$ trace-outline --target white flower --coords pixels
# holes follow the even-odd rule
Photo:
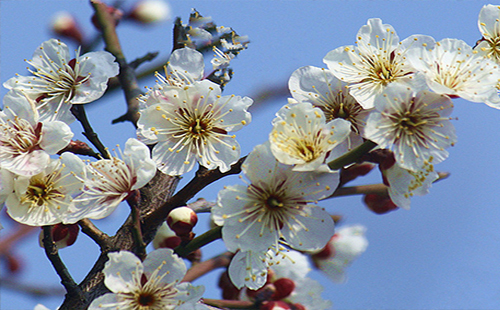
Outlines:
[[[323,111],[328,122],[338,118],[345,119],[351,123],[351,131],[347,139],[338,146],[332,152],[332,156],[337,157],[363,143],[361,135],[369,110],[363,109],[353,96],[349,94],[348,84],[338,79],[328,70],[321,68],[311,66],[307,66],[298,69],[292,73],[288,83],[293,98],[300,102],[309,102]]]
[[[484,6],[479,13],[478,24],[479,29],[483,37],[481,41],[473,49],[481,55],[490,58],[498,64],[500,64],[500,7],[496,5],[489,4]]]
[[[332,280],[339,283],[346,281],[345,268],[352,264],[352,262],[364,252],[368,246],[368,242],[365,236],[366,228],[361,225],[355,225],[351,226],[346,226],[336,229],[336,232],[327,245],[321,252],[311,255],[316,266],[325,273]]]
[[[55,38],[42,43],[38,49],[34,52],[32,60],[26,62],[35,68],[29,70],[34,76],[17,76],[2,84],[9,89],[15,88],[20,89],[32,99],[36,100],[41,119],[60,120],[68,123],[75,120],[70,110],[72,104],[82,104],[94,101],[101,97],[107,88],[108,78],[115,76],[119,73],[119,67],[114,58],[110,53],[103,51],[91,52],[81,56],[77,50],[75,58],[70,58],[68,46]]]
[[[382,171],[385,181],[389,187],[388,190],[389,195],[394,204],[403,209],[410,209],[410,198],[415,195],[423,196],[427,194],[429,189],[433,182],[439,178],[438,173],[434,170],[434,166],[430,163],[424,163],[418,170],[413,171],[402,168],[397,162],[389,168]]]
[[[228,273],[232,283],[239,289],[246,287],[253,290],[256,290],[262,287],[267,282],[267,278],[269,254],[273,250],[261,252],[249,250],[247,251],[238,251],[233,258],[232,258],[228,268]]]
[[[406,53],[408,48],[416,38],[409,38],[400,43],[399,38],[391,25],[382,23],[380,19],[374,18],[368,20],[367,25],[362,26],[357,35],[357,46],[343,46],[331,51],[325,56],[324,61],[335,76],[344,82],[349,83],[350,94],[355,98],[364,109],[373,108],[375,96],[381,93],[387,85],[394,83],[402,84],[408,87],[419,90],[425,85],[424,81],[415,74],[415,70],[408,64]]]
[[[227,247],[231,252],[236,250],[262,252],[277,246],[280,238],[293,248],[300,250],[308,250],[321,249],[333,234],[334,228],[333,220],[325,210],[313,204],[319,200],[331,194],[337,187],[339,180],[338,173],[328,172],[298,172],[292,171],[290,166],[286,166],[275,161],[267,143],[255,147],[243,164],[241,169],[252,183],[246,186],[242,185],[228,186],[219,192],[216,206],[212,208],[212,218],[218,226],[222,226],[222,237]]]
[[[330,151],[344,141],[351,131],[351,123],[342,119],[334,119],[326,124],[324,114],[319,108],[315,108],[308,102],[295,104],[290,106],[286,105],[277,112],[276,117],[273,121],[273,128],[269,135],[270,146],[273,154],[278,161],[287,165],[294,165],[293,171],[309,171],[316,170],[325,163],[325,160]]]
[[[163,86],[172,86],[183,87],[192,84],[196,81],[200,81],[203,77],[205,65],[204,63],[203,54],[194,49],[187,47],[179,49],[173,51],[165,68],[165,77],[157,73],[155,75],[159,80],[156,88],[161,90]],[[147,100],[147,94],[143,101]]]
[[[197,162],[208,169],[219,168],[221,172],[226,172],[240,157],[240,147],[234,135],[228,133],[237,131],[250,122],[251,116],[246,110],[253,102],[250,98],[235,96],[220,96],[221,91],[219,86],[207,80],[203,80],[183,87],[165,86],[161,89],[150,92],[142,110],[138,122],[138,138],[146,144],[156,144],[153,149],[152,156],[158,167],[162,172],[171,175],[181,175],[191,170]]]
[[[429,39],[423,44],[408,51],[408,60],[414,67],[425,75],[427,84],[430,89],[439,94],[443,94],[461,97],[469,101],[476,102],[483,102],[495,108],[500,108],[500,106],[487,101],[498,96],[496,87],[500,79],[500,71],[498,65],[493,61],[481,56],[462,40],[454,39],[444,39],[438,42],[434,42],[433,38],[429,37]]]
[[[194,286],[189,283],[180,283],[186,272],[186,267],[182,259],[175,255],[171,249],[161,249],[150,252],[143,263],[133,253],[125,251],[116,252],[108,254],[109,260],[103,269],[105,286],[112,292],[95,299],[90,305],[89,310],[107,309],[112,310],[118,309],[137,310],[179,310],[210,309],[206,306],[197,303],[204,291],[204,286]]]
[[[448,153],[445,149],[453,145],[456,141],[455,129],[450,121],[450,115],[453,107],[451,99],[445,95],[440,95],[426,91],[414,92],[401,85],[393,85],[385,90],[384,95],[379,97],[375,104],[376,110],[372,111],[367,120],[367,124],[364,130],[364,137],[376,143],[382,148],[387,148],[394,151],[396,160],[401,166],[407,169],[417,171],[427,162],[439,163],[448,157]]]
[[[230,53],[225,53],[221,51],[221,50],[214,46],[213,49],[215,53],[214,57],[211,61],[214,70],[227,68],[229,65],[231,60],[235,57],[234,54]]]
[[[83,193],[74,199],[75,207],[70,209],[71,215],[75,221],[84,218],[100,219],[105,217],[112,213],[119,203],[128,197],[133,191],[141,188],[147,184],[154,176],[156,172],[156,167],[150,156],[148,147],[136,139],[131,138],[127,140],[123,154],[120,150],[121,159],[116,156],[109,156],[112,158],[99,160],[86,165],[84,172],[77,177],[84,183]]]
[[[30,177],[22,176],[13,176],[13,180],[14,192],[9,195],[5,203],[9,215],[15,220],[21,223],[32,226],[38,226],[51,225],[59,223],[67,223],[67,210],[72,204],[73,196],[77,194],[81,189],[82,184],[74,175],[83,171],[83,162],[74,154],[65,152],[60,158],[51,160],[48,166],[40,173]]]
[[[73,135],[69,126],[62,122],[58,121],[51,122],[45,121],[40,121],[32,100],[27,98],[21,93],[12,89],[3,97],[4,110],[0,112],[0,167],[8,170],[14,173],[27,176],[35,175],[42,171],[48,164],[50,159],[49,154],[54,154],[69,144]]]

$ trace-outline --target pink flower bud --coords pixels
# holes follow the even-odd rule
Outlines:
[[[74,17],[70,13],[63,11],[59,11],[61,12],[56,13],[51,22],[52,26],[52,31],[58,35],[69,38],[75,40],[78,44],[82,44],[83,40],[83,36],[81,30]]]
[[[189,234],[192,230],[192,229],[196,224],[198,219],[196,214],[193,210],[188,207],[179,207],[172,210],[169,214],[167,218],[167,222],[170,228],[179,236]]]
[[[383,196],[376,194],[367,194],[364,198],[364,202],[368,208],[372,211],[377,214],[384,214],[395,210],[399,208],[393,203],[389,196]]]
[[[375,166],[375,165],[371,163],[365,162],[366,163],[356,164],[352,165],[347,168],[342,170],[341,175],[341,184],[345,184],[355,179],[360,176],[364,176],[370,172]]]
[[[146,24],[161,22],[167,20],[171,18],[171,9],[167,2],[160,0],[144,0],[138,2],[132,10],[127,17],[141,23]]]

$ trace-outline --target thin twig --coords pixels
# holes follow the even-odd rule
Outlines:
[[[208,201],[203,198],[199,198],[194,202],[187,204],[187,207],[191,208],[195,213],[203,213],[210,212],[212,207],[216,205],[214,202],[212,202]]]
[[[205,298],[201,301],[206,304],[212,306],[225,309],[253,309],[257,310],[258,308],[254,303],[250,301],[234,300],[229,300],[209,299]]]
[[[0,278],[0,285],[4,288],[19,292],[37,297],[44,296],[62,296],[67,292],[59,286],[56,287],[42,286],[38,283],[37,284],[25,283],[21,283],[12,279],[6,278]]]
[[[216,269],[228,266],[234,254],[230,252],[226,252],[216,256],[210,259],[192,266],[187,272],[181,282],[191,282],[212,271]]]
[[[69,296],[75,296],[73,298],[84,299],[83,293],[79,286],[74,281],[66,267],[59,256],[57,247],[53,239],[51,231],[53,227],[49,226],[43,226],[43,245],[47,256],[59,276],[61,280],[61,283],[65,288]]]
[[[140,215],[141,211],[138,203],[140,198],[140,194],[139,190],[135,190],[127,199],[127,203],[128,203],[131,209],[132,224],[132,232],[136,247],[136,253],[143,261],[146,257],[146,250],[145,252],[146,245],[144,242],[142,234],[141,221]]]
[[[195,238],[188,243],[184,246],[180,246],[175,249],[175,253],[181,257],[185,257],[190,253],[222,237],[222,227],[218,226],[214,228]]]
[[[84,233],[97,243],[101,248],[102,249],[106,249],[110,247],[111,246],[110,242],[111,238],[106,234],[100,230],[88,219],[83,219],[78,222],[78,223],[81,228],[81,231]]]
[[[365,154],[377,146],[377,144],[367,139],[365,142],[352,150],[346,153],[332,161],[328,163],[329,168],[333,170],[340,169],[350,164],[354,163],[362,157]]]
[[[137,98],[142,94],[137,82],[134,69],[129,66],[123,53],[121,47],[116,31],[115,22],[108,12],[105,4],[97,0],[91,0],[91,3],[95,11],[95,15],[100,26],[105,44],[105,49],[114,55],[120,67],[120,72],[118,76],[121,86],[124,92],[127,104],[127,112],[119,118],[114,120],[113,123],[120,121],[131,121],[135,127],[138,119],[138,113],[139,103]]]
[[[84,130],[83,134],[97,149],[103,158],[110,159],[106,148],[99,139],[97,133],[94,132],[87,117],[84,106],[80,104],[72,106],[71,110],[73,114],[77,119],[81,123]]]

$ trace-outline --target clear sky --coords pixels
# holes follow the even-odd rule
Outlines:
[[[483,105],[454,99],[458,143],[450,151],[450,157],[435,169],[452,173],[450,178],[433,186],[429,195],[413,198],[411,211],[401,210],[380,216],[369,212],[357,196],[321,202],[329,212],[344,215],[346,224],[361,224],[368,227],[369,248],[348,270],[347,284],[333,284],[322,274],[315,272],[311,275],[325,286],[324,298],[332,300],[335,309],[500,309],[500,208],[498,187],[500,183],[500,111]],[[432,35],[437,41],[444,38],[459,38],[472,45],[480,38],[477,23],[478,14],[485,1],[210,1],[179,1],[171,1],[173,16],[180,16],[186,21],[192,8],[196,8],[202,15],[212,16],[217,24],[232,27],[241,35],[249,35],[251,43],[232,63],[235,74],[224,93],[250,97],[264,86],[285,86],[293,70],[306,65],[323,66],[322,59],[331,50],[339,46],[354,44],[356,32],[370,18],[376,17],[393,26],[401,39],[414,34]],[[47,27],[51,16],[61,9],[74,13],[88,34],[94,33],[89,21],[92,11],[88,1],[1,0],[0,5],[0,82],[4,82],[16,73],[25,74],[25,61],[42,42],[52,37]],[[171,48],[171,21],[155,27],[136,27],[123,22],[118,31],[126,57],[131,60],[150,51],[160,51],[160,57],[166,58]],[[88,108],[91,123],[107,146],[121,145],[136,134],[130,124],[111,125],[110,121],[126,111],[122,93],[106,97]],[[31,235],[16,251],[25,263],[24,271],[16,277],[22,282],[57,285],[59,280],[38,244],[37,238]],[[266,140],[274,114],[287,100],[281,99],[256,110],[251,124],[237,134],[244,155]],[[87,274],[98,254],[98,247],[81,234],[75,246],[61,250],[61,256],[78,282]],[[5,310],[32,309],[39,302],[54,310],[61,303],[62,297],[36,299],[0,287],[0,308]],[[127,215],[128,208],[122,207],[109,218],[96,223],[111,235]],[[199,195],[213,200],[221,186],[239,181],[235,177],[224,179]],[[206,298],[219,298],[218,292],[213,287],[217,277],[215,272],[199,282],[207,286]],[[381,178],[375,171],[360,183],[379,183]],[[8,235],[10,225],[4,214],[0,219],[6,228],[0,234]],[[223,250],[220,242],[216,249],[204,252],[207,258]],[[141,86],[153,86],[151,79],[141,81]],[[199,233],[206,225],[207,218],[202,218]],[[82,130],[75,123],[72,128],[76,134]]]

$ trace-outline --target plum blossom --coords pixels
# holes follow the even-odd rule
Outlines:
[[[331,194],[337,187],[339,180],[338,173],[317,171],[299,172],[292,171],[292,167],[281,164],[275,159],[270,150],[269,143],[255,147],[242,165],[242,170],[251,182],[247,185],[241,185],[227,186],[218,193],[217,205],[212,208],[212,218],[217,225],[222,226],[222,237],[228,249],[233,252],[237,250],[246,251],[265,252],[270,248],[276,248],[280,240],[284,240],[290,247],[300,250],[310,250],[321,249],[333,234],[334,222],[326,211],[313,203]]]
[[[456,138],[454,126],[450,123],[450,116],[453,106],[451,99],[445,95],[441,95],[425,91],[415,92],[401,85],[391,85],[375,103],[375,110],[369,115],[363,136],[368,139],[378,144],[380,148],[387,148],[393,151],[397,162],[405,169],[417,171],[427,162],[439,163],[448,157],[448,153],[445,149],[455,144]]]
[[[368,242],[365,236],[366,229],[363,225],[342,226],[336,230],[335,234],[331,239],[325,248],[321,251],[312,255],[313,261],[317,268],[324,272],[332,281],[339,283],[346,281],[345,268],[352,264],[352,262],[364,252],[368,246]]]
[[[123,153],[119,148],[121,160],[118,155],[110,156],[110,159],[104,159],[89,163],[81,174],[76,176],[83,182],[83,192],[74,199],[74,207],[70,209],[71,217],[76,221],[83,218],[99,219],[107,216],[113,212],[116,207],[134,191],[143,187],[153,178],[156,172],[156,167],[150,156],[148,147],[136,139],[131,138],[127,140]]]
[[[20,175],[31,176],[39,173],[49,164],[50,154],[54,154],[69,144],[73,135],[69,126],[62,122],[58,121],[49,122],[40,120],[39,116],[34,106],[34,102],[16,90],[11,90],[3,97],[4,110],[0,112],[0,167]]]
[[[293,171],[309,171],[316,170],[325,163],[325,160],[332,149],[344,141],[350,132],[351,125],[348,121],[341,119],[335,119],[326,123],[324,113],[318,108],[314,108],[309,102],[305,102],[292,105],[286,105],[277,112],[276,117],[273,121],[273,128],[269,135],[270,146],[273,154],[278,161],[287,165],[294,165]]]
[[[148,254],[143,262],[132,253],[127,251],[113,252],[108,254],[109,260],[103,269],[104,277],[104,283],[111,292],[95,299],[89,306],[89,310],[107,309],[112,310],[119,309],[142,310],[202,310],[210,308],[198,302],[204,291],[204,286],[194,286],[189,283],[180,283],[186,272],[186,267],[182,259],[175,255],[171,249],[158,249]]]
[[[137,134],[140,140],[147,144],[157,144],[153,147],[152,156],[159,170],[168,175],[181,175],[191,170],[197,162],[208,169],[218,169],[222,172],[226,172],[240,157],[240,147],[233,134],[229,134],[240,129],[251,121],[251,116],[246,110],[253,102],[251,98],[235,96],[221,96],[221,91],[218,85],[207,80],[194,82],[181,88],[174,86],[164,86],[159,90],[155,90],[150,92],[140,111]]]
[[[408,38],[401,42],[393,27],[388,24],[383,24],[379,18],[368,19],[367,25],[361,27],[356,37],[357,46],[343,46],[331,51],[325,56],[324,61],[335,76],[342,81],[348,83],[350,93],[364,109],[371,109],[374,105],[375,97],[383,92],[387,85],[395,83],[418,90],[422,89],[425,85],[425,81],[418,75],[408,61],[406,53],[415,40],[424,40],[428,37],[415,36]]]
[[[38,226],[51,225],[59,223],[75,223],[67,219],[67,211],[72,205],[73,197],[80,192],[82,185],[75,175],[83,171],[83,162],[75,155],[71,153],[65,153],[58,159],[52,159],[47,167],[37,174],[29,177],[12,174],[12,182],[14,190],[7,198],[5,203],[7,211],[11,218],[21,223],[32,226]]]
[[[291,74],[288,84],[293,98],[299,102],[309,102],[323,111],[327,122],[331,121],[338,118],[345,119],[351,123],[351,131],[347,139],[334,149],[331,154],[333,157],[337,157],[346,152],[359,145],[363,142],[361,135],[369,110],[363,109],[353,96],[349,93],[349,89],[346,83],[338,79],[327,69],[310,66],[306,66],[298,69]]]
[[[159,79],[156,88],[161,90],[163,86],[172,86],[183,87],[192,84],[196,81],[200,81],[203,77],[205,65],[204,63],[203,54],[194,49],[188,47],[177,49],[172,52],[165,68],[165,77],[158,73],[154,75]]]
[[[478,51],[473,49],[462,40],[454,39],[444,39],[436,43],[433,38],[429,37],[425,43],[408,51],[408,60],[416,70],[422,72],[425,77],[428,87],[436,93],[462,97],[462,98],[472,102],[483,102],[494,108],[500,109],[500,103],[496,104],[495,101],[499,101],[496,87],[500,80],[500,73],[499,66],[493,59],[489,59],[479,55]]]
[[[479,54],[495,61],[496,63],[500,64],[500,7],[496,5],[489,4],[484,6],[479,13],[478,24],[479,29],[483,37],[474,48]]]
[[[438,174],[434,169],[431,158],[428,163],[424,163],[419,169],[414,171],[403,168],[397,162],[388,168],[382,169],[381,170],[384,177],[384,182],[388,187],[389,196],[396,206],[405,209],[410,209],[411,199],[414,195],[422,196],[427,194],[433,182],[439,178]]]
[[[35,69],[28,69],[33,76],[17,76],[10,79],[3,84],[8,89],[19,89],[32,99],[36,101],[36,105],[42,120],[47,119],[51,121],[60,120],[69,123],[75,120],[70,111],[72,104],[82,104],[94,101],[103,95],[107,87],[108,79],[115,76],[119,73],[119,67],[112,55],[105,51],[90,52],[80,56],[80,50],[76,50],[76,56],[71,58],[67,45],[57,39],[51,39],[42,43],[33,54],[33,59],[26,62]]]

